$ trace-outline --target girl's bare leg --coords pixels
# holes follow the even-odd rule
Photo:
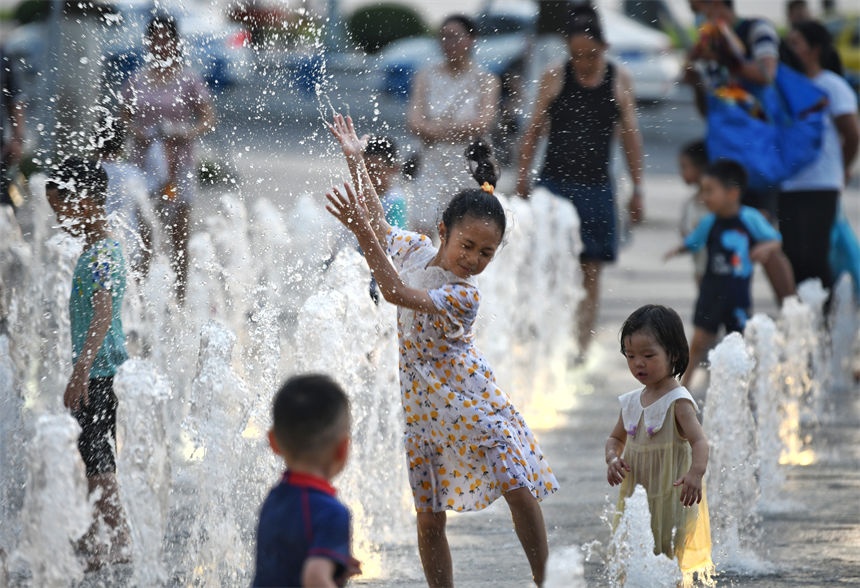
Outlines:
[[[128,549],[130,545],[130,532],[120,500],[116,475],[112,473],[93,475],[88,478],[88,488],[91,495],[98,491],[99,495],[94,505],[94,521],[86,535],[82,538],[81,545],[88,555],[88,567],[93,570],[109,563],[118,563],[128,561],[131,555]],[[106,528],[110,543],[109,547],[100,545],[99,529],[102,522]]]
[[[522,487],[503,494],[510,508],[515,530],[529,562],[535,584],[539,586],[543,585],[546,564],[548,556],[548,547],[545,523],[539,503],[527,488]]]
[[[420,512],[417,516],[418,544],[421,561],[429,588],[451,588],[453,584],[453,570],[451,556],[446,534],[446,513]]]

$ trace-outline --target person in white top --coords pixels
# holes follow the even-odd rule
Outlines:
[[[813,21],[796,24],[789,36],[789,43],[803,65],[805,74],[828,96],[822,146],[818,157],[781,185],[779,205],[779,227],[783,237],[783,248],[792,265],[797,283],[809,278],[820,278],[825,287],[831,288],[833,280],[828,260],[831,230],[836,214],[839,195],[844,186],[858,152],[860,133],[858,129],[858,102],[854,92],[841,76],[841,67],[829,33],[825,27]]]
[[[418,72],[407,112],[407,124],[409,129],[423,144],[422,158],[416,183],[414,200],[409,203],[410,229],[435,237],[441,212],[459,190],[473,186],[474,181],[463,157],[466,148],[474,139],[488,134],[497,118],[500,93],[500,83],[497,77],[479,67],[472,58],[477,26],[468,17],[461,15],[451,15],[444,20],[439,33],[444,59],[442,63],[425,68]]]

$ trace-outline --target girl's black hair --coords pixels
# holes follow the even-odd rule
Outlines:
[[[660,305],[646,305],[637,309],[625,320],[620,333],[620,341],[621,353],[625,355],[625,340],[637,332],[645,331],[652,335],[667,354],[671,365],[671,372],[674,378],[680,377],[687,369],[689,362],[689,348],[681,318],[676,311],[671,308]]]
[[[584,35],[593,39],[602,44],[606,44],[605,38],[598,14],[595,8],[589,5],[580,5],[571,7],[566,20],[565,27],[565,35],[568,39],[578,35]]]
[[[474,20],[463,14],[452,14],[445,18],[440,27],[440,29],[450,23],[456,23],[461,25],[465,29],[469,36],[473,38],[477,36],[477,27]]]
[[[503,237],[506,229],[506,217],[504,209],[498,199],[489,191],[483,188],[463,189],[453,198],[443,213],[442,221],[449,231],[464,218],[468,216],[480,219],[486,219],[495,222],[500,229]],[[500,169],[498,164],[492,156],[492,148],[481,138],[474,140],[466,149],[464,155],[471,164],[469,169],[477,182],[481,187],[487,184],[494,189],[500,174]]]
[[[794,28],[803,38],[810,48],[819,48],[819,63],[822,68],[833,72],[843,77],[843,66],[838,53],[834,45],[832,37],[829,31],[820,23],[813,21],[807,21],[796,24]]]

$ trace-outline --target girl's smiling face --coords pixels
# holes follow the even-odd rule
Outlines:
[[[437,264],[444,269],[453,273],[458,277],[465,279],[481,273],[494,256],[502,240],[502,230],[493,220],[467,215],[456,223],[449,232],[444,223],[440,223],[439,230],[441,245],[436,258]]]
[[[644,329],[633,333],[623,341],[623,351],[631,374],[641,383],[648,387],[654,387],[672,376],[671,359],[663,348],[652,334]]]

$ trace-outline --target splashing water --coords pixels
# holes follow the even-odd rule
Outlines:
[[[168,580],[163,551],[163,541],[169,507],[170,475],[169,443],[167,406],[170,396],[170,386],[149,361],[130,359],[122,365],[115,378],[115,390],[118,398],[122,398],[117,411],[118,458],[117,463],[118,480],[122,491],[121,500],[131,526],[133,557],[135,563],[132,584],[142,586],[162,585]]]
[[[781,371],[784,388],[784,399],[782,405],[782,423],[780,429],[780,435],[783,445],[779,463],[783,465],[808,465],[814,462],[815,454],[807,445],[809,439],[801,432],[801,418],[807,419],[809,402],[814,386],[811,376],[813,350],[818,340],[815,328],[815,319],[813,311],[794,297],[789,297],[783,303],[780,320],[780,328],[783,334],[784,347]]]
[[[773,320],[763,314],[756,314],[747,322],[744,332],[744,338],[753,357],[754,365],[750,383],[751,392],[750,398],[753,403],[756,427],[756,457],[758,466],[759,496],[757,507],[758,512],[773,512],[780,503],[780,493],[786,477],[779,466],[779,459],[782,449],[782,443],[779,432],[781,424],[780,407],[783,399],[780,372],[779,351],[784,344]]]
[[[82,461],[77,451],[77,440],[81,429],[71,415],[43,415],[36,420],[34,436],[28,447],[28,472],[27,490],[22,511],[22,533],[17,551],[12,554],[12,568],[17,568],[16,558],[21,558],[32,575],[32,585],[51,587],[68,585],[70,580],[75,581],[83,579],[83,568],[74,550],[73,544],[84,535],[90,526],[92,509],[87,497],[87,485]]]
[[[844,273],[835,286],[832,299],[830,323],[831,347],[832,351],[830,368],[826,371],[831,374],[830,384],[834,390],[849,390],[853,383],[852,364],[855,339],[860,329],[860,316],[857,312],[857,306],[858,302],[855,297],[852,279],[849,273]]]
[[[710,455],[706,479],[713,547],[712,557],[718,570],[735,570],[747,574],[768,573],[771,567],[756,556],[752,547],[756,542],[757,519],[754,510],[758,497],[758,484],[756,480],[757,459],[755,440],[755,425],[749,405],[749,381],[754,362],[740,333],[730,333],[709,353],[710,381],[702,423],[710,446]]]
[[[586,583],[584,578],[583,563],[583,557],[581,548],[576,546],[570,546],[552,550],[549,555],[546,566],[546,575],[543,588],[586,588]]]
[[[641,485],[637,485],[632,495],[626,499],[624,510],[620,517],[609,547],[609,559],[607,570],[610,585],[617,588],[675,588],[682,583],[682,573],[676,561],[670,559],[664,554],[654,555],[655,544],[650,522],[651,518],[646,491]]]

